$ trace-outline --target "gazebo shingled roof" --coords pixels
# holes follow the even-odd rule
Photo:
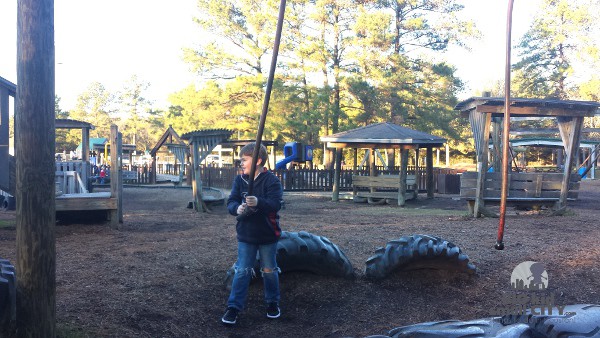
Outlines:
[[[372,148],[378,146],[385,148],[398,148],[404,145],[440,147],[446,142],[446,139],[397,125],[392,123],[385,122],[369,125],[327,136],[321,137],[322,142],[327,142],[329,147],[333,147],[340,148],[345,147]]]

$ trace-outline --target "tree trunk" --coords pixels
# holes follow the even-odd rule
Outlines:
[[[15,115],[16,195],[17,257],[17,335],[23,337],[55,337],[55,272],[56,264],[55,241],[55,171],[54,166],[55,130],[55,101],[54,6],[54,0],[19,0],[18,4],[17,107]]]

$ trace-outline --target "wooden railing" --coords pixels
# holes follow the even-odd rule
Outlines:
[[[334,176],[334,170],[311,169],[284,170],[273,171],[282,183],[284,191],[331,191],[333,188]],[[239,169],[235,168],[215,168],[207,167],[200,170],[202,182],[205,186],[226,189],[230,189],[234,180],[235,176],[239,174]],[[368,176],[368,170],[356,171],[343,169],[340,173],[339,189],[343,191],[352,191],[352,175],[355,174],[363,176]],[[424,168],[420,168],[417,185],[420,191],[426,191],[426,177]],[[434,183],[437,183],[437,174],[449,174],[453,171],[442,168],[434,168]],[[395,175],[399,175],[399,171],[380,171],[378,175],[386,174]],[[408,170],[407,174],[417,176],[413,167]]]

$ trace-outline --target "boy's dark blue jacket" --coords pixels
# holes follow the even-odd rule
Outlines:
[[[278,212],[281,208],[281,204],[283,193],[281,184],[278,178],[272,173],[265,170],[255,178],[253,188],[253,195],[257,197],[258,201],[256,212],[237,222],[236,228],[238,241],[257,245],[269,244],[277,242],[280,236],[281,231]],[[237,209],[243,202],[248,190],[248,175],[238,175],[235,179],[233,185],[227,204],[229,213],[235,216],[237,215]]]

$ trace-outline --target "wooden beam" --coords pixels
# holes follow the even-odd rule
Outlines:
[[[56,211],[75,211],[98,210],[116,210],[118,203],[117,198],[112,197],[106,198],[95,198],[92,197],[88,198],[56,198]]]
[[[570,174],[573,169],[573,162],[579,148],[581,130],[583,123],[583,117],[574,117],[572,118],[559,118],[558,120],[559,128],[561,132],[561,136],[565,145],[566,156],[560,197],[555,213],[561,214],[566,210],[566,206],[568,195]]]
[[[16,178],[16,249],[17,262],[15,266],[17,273],[17,334],[21,337],[56,337],[56,303],[55,194],[55,67],[54,30],[54,0],[19,0],[17,4],[17,74],[18,92],[16,97],[15,130]]]
[[[557,128],[520,128],[518,129],[511,129],[511,135],[538,135],[553,134],[557,134],[561,131]],[[583,128],[580,133],[600,133],[600,128]]]
[[[561,116],[565,117],[572,116],[594,116],[596,112],[596,109],[590,110],[576,110],[564,108],[553,108],[531,107],[511,107],[510,112],[511,116],[514,115],[537,116],[542,117],[556,117]],[[475,111],[481,113],[504,114],[504,106],[491,106],[481,105],[476,107]]]

